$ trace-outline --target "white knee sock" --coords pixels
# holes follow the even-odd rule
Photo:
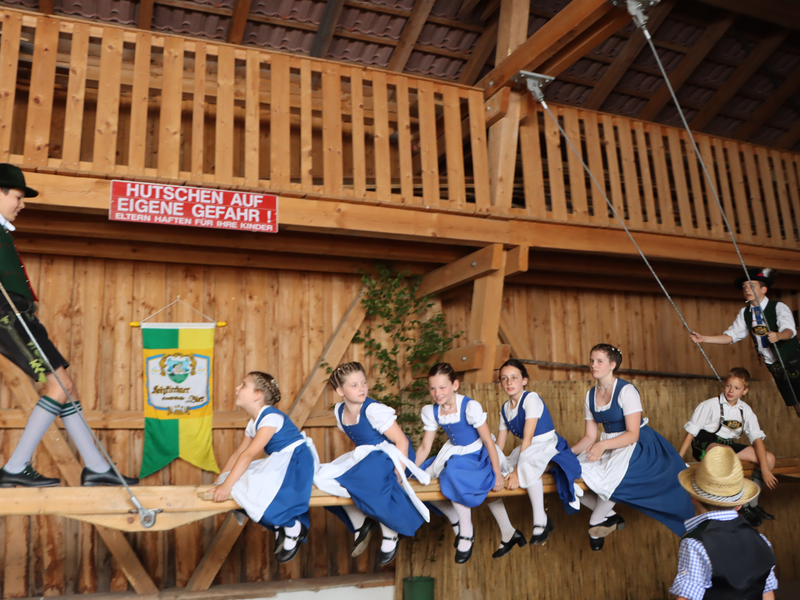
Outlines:
[[[3,468],[6,472],[15,474],[21,472],[31,460],[34,451],[49,427],[60,413],[62,408],[60,404],[47,396],[43,396],[37,403],[30,415],[23,433],[14,451]]]
[[[516,530],[511,523],[502,499],[499,499],[488,504],[488,506],[500,529],[502,541],[505,543],[511,540]]]
[[[361,528],[365,522],[366,516],[361,510],[356,507],[352,505],[347,505],[342,507],[346,513],[352,524],[355,530],[357,530]]]
[[[392,530],[386,526],[382,524],[380,524],[381,529],[383,537],[381,545],[381,551],[385,553],[392,551],[395,547],[398,542],[398,536],[397,532]]]
[[[449,521],[453,529],[454,535],[459,535],[459,516],[453,505],[453,503],[449,501],[431,501],[432,505],[443,513]]]
[[[290,536],[295,537],[299,536],[301,529],[301,525],[299,520],[295,520],[294,524],[290,527],[284,527],[285,535],[283,545],[284,550],[289,551],[293,549],[297,545],[297,540],[291,539],[290,540]]]
[[[547,523],[547,517],[544,506],[543,484],[540,478],[535,481],[526,489],[533,509],[533,535],[541,535]]]
[[[471,510],[470,508],[457,503],[453,502],[453,506],[459,517],[460,529],[459,535],[463,538],[469,538],[473,537],[473,528],[471,520]],[[473,542],[460,539],[457,548],[461,552],[468,550],[471,546]]]
[[[99,451],[91,434],[91,432],[78,413],[82,410],[79,400],[74,406],[69,402],[64,405],[60,415],[66,429],[76,446],[87,468],[97,473],[103,473],[109,470],[110,466]]]
[[[614,514],[613,508],[615,504],[615,502],[609,500],[605,501],[598,498],[596,505],[589,522],[590,527],[598,525],[606,519]]]

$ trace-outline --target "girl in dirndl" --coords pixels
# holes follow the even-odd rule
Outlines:
[[[364,367],[356,361],[339,365],[331,374],[329,382],[343,400],[335,405],[334,412],[338,426],[356,445],[355,449],[320,467],[314,482],[318,489],[336,496],[352,498],[354,505],[327,508],[342,520],[355,537],[351,556],[358,556],[366,549],[373,529],[380,524],[383,537],[377,562],[382,566],[391,562],[396,556],[400,534],[411,538],[422,523],[429,520],[429,510],[417,497],[407,479],[407,472],[413,474],[424,484],[429,484],[430,478],[414,464],[414,453],[408,438],[397,423],[394,409],[368,397],[368,386]]]
[[[255,371],[249,373],[236,389],[236,405],[244,410],[251,418],[245,430],[245,436],[239,447],[227,461],[214,491],[214,501],[221,502],[233,497],[252,520],[276,532],[276,553],[279,562],[288,562],[297,554],[300,542],[305,542],[309,528],[309,504],[314,474],[319,465],[319,459],[312,440],[299,430],[286,415],[274,407],[281,397],[277,382],[271,375]],[[267,454],[266,459],[253,460],[263,452]]]
[[[694,509],[689,496],[678,483],[678,473],[687,467],[673,446],[647,424],[648,420],[642,417],[642,405],[638,390],[631,384],[614,376],[614,370],[622,364],[622,353],[610,344],[598,344],[590,352],[591,375],[598,381],[585,397],[585,436],[571,448],[581,463],[583,481],[591,491],[585,492],[580,502],[593,511],[589,523],[590,548],[596,551],[602,550],[605,536],[625,526],[625,520],[613,510],[615,503],[620,502],[632,507],[661,522],[677,535],[682,536],[685,532],[684,522],[694,516]],[[604,429],[598,442],[597,435],[599,424]]]
[[[510,399],[501,407],[497,446],[503,449],[509,432],[521,440],[521,445],[514,449],[510,455],[501,460],[508,490],[521,487],[527,491],[533,510],[533,534],[530,540],[531,546],[545,543],[554,528],[552,521],[545,513],[542,475],[549,470],[555,479],[559,496],[568,514],[579,511],[578,497],[583,493],[574,481],[581,477],[581,466],[565,439],[556,432],[550,412],[539,394],[525,390],[528,380],[528,373],[525,365],[516,359],[510,359],[503,364],[500,370],[500,382]],[[516,545],[525,546],[525,539],[518,530],[510,541],[503,541],[499,549],[492,555],[496,558],[505,555]]]
[[[453,367],[447,363],[438,363],[431,368],[428,375],[430,393],[435,403],[424,407],[421,413],[424,429],[423,438],[417,452],[416,462],[432,477],[439,477],[440,491],[450,502],[434,501],[433,506],[448,518],[456,534],[455,563],[465,563],[472,555],[474,535],[470,509],[481,504],[491,490],[500,491],[504,486],[497,449],[486,423],[486,414],[478,402],[456,393],[460,385]],[[490,509],[502,530],[510,530],[509,539],[514,532],[501,499],[490,504]],[[436,456],[427,459],[439,426],[448,434],[448,440]]]

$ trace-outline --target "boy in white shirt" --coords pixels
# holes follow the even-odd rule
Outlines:
[[[760,428],[757,417],[749,406],[741,398],[749,391],[750,372],[743,368],[733,368],[726,378],[724,392],[717,397],[702,402],[695,410],[691,418],[684,426],[687,434],[678,453],[683,457],[691,444],[693,458],[700,462],[711,448],[721,445],[729,446],[735,451],[739,459],[756,463],[761,467],[754,470],[753,482],[761,489],[765,483],[769,489],[774,489],[777,484],[777,478],[771,473],[775,463],[775,455],[765,449],[764,440],[766,435]],[[773,516],[768,513],[759,505],[757,497],[749,503],[743,506],[739,512],[752,526],[757,527],[761,524],[762,519],[773,520]],[[750,446],[735,442],[743,433],[750,441]]]

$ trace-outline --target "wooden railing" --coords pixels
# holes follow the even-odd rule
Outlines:
[[[3,9],[0,49],[0,159],[32,170],[224,187],[260,188],[284,195],[396,205],[432,210],[616,228],[617,222],[548,117],[527,97],[519,130],[519,151],[505,154],[518,159],[513,194],[504,201],[490,197],[487,116],[500,117],[499,95],[485,105],[480,90],[365,67],[182,38]],[[727,230],[683,130],[564,106],[554,106],[561,122],[630,229],[693,237],[726,239]],[[739,241],[774,247],[796,247],[800,242],[800,155],[699,134],[697,140]]]

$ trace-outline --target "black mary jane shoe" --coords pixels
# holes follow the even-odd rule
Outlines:
[[[91,470],[85,466],[81,474],[81,485],[85,487],[100,486],[121,486],[122,484],[119,478],[116,474],[113,469],[109,468],[106,472],[99,473]],[[122,476],[128,486],[138,485],[140,479],[132,477],[128,477]]]
[[[455,533],[455,530],[454,533],[455,536],[453,548],[457,549],[458,543],[458,536],[460,533],[460,522],[458,522],[454,524],[451,523],[451,527],[456,528],[458,528],[459,533]]]
[[[9,473],[0,467],[0,488],[23,487],[51,487],[60,485],[60,479],[46,477],[39,473],[29,464],[19,473]]]
[[[757,515],[763,520],[768,520],[770,521],[775,520],[775,517],[769,513],[759,504],[758,504],[752,508]]]
[[[589,542],[590,540],[590,546],[593,551],[602,551],[604,544],[604,538],[594,538],[590,537]]]
[[[362,526],[356,531],[356,535],[353,547],[351,553],[351,557],[357,557],[366,550],[373,530],[377,527],[377,522],[370,518],[366,518]]]
[[[381,549],[378,554],[378,563],[380,566],[384,566],[392,562],[395,558],[397,554],[399,546],[399,534],[398,536],[388,537],[384,536],[383,539],[395,542],[394,548],[388,552],[383,552]]]
[[[492,555],[493,558],[499,558],[509,553],[515,545],[522,547],[527,543],[523,534],[518,530],[515,531],[511,539],[507,542],[502,542],[499,548]]]
[[[467,562],[470,558],[472,554],[474,545],[474,533],[472,537],[466,537],[461,535],[457,536],[457,541],[460,539],[471,542],[470,547],[465,551],[460,551],[456,548],[455,559],[456,564],[462,564]]]
[[[538,545],[543,544],[547,540],[549,536],[554,530],[554,526],[552,521],[548,516],[547,522],[542,533],[537,535],[533,535],[530,540],[530,545]]]
[[[589,531],[589,535],[599,538],[605,537],[614,531],[623,529],[626,524],[623,518],[618,513],[607,518],[601,523],[594,526],[590,526]]]
[[[739,515],[743,517],[751,526],[755,528],[759,527],[762,523],[762,519],[759,515],[753,508],[748,505],[743,505],[739,510]]]
[[[279,527],[276,532],[275,549],[273,553],[277,555],[283,548],[283,546],[286,536],[284,527]]]
[[[300,546],[308,537],[308,529],[305,525],[301,524],[301,530],[298,536],[292,536],[286,535],[284,530],[284,540],[293,540],[296,542],[294,547],[290,550],[286,550],[282,545],[280,550],[277,554],[277,559],[279,563],[285,563],[294,558],[299,550]]]

